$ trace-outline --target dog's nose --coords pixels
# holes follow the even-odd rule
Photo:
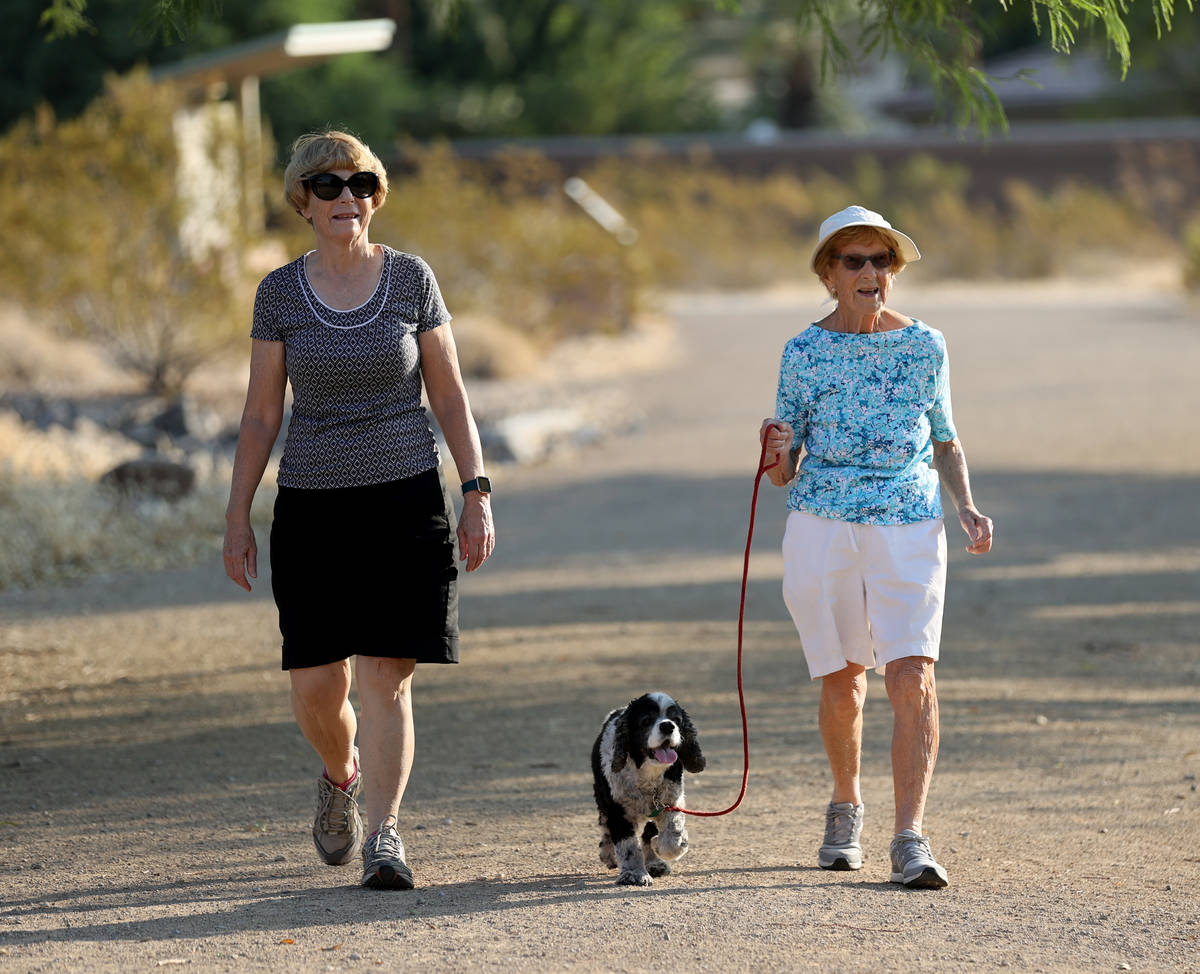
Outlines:
[[[664,735],[669,735],[673,734],[675,730],[675,726],[673,722],[669,720],[665,720],[660,723],[660,732]]]

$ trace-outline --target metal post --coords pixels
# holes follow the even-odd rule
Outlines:
[[[262,233],[265,227],[265,211],[263,193],[263,142],[258,75],[248,75],[242,79],[240,87],[240,105],[243,134],[243,184],[244,192],[245,232],[252,236]]]

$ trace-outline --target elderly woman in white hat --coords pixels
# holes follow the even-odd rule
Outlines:
[[[933,665],[938,658],[946,570],[946,541],[939,490],[939,477],[953,498],[973,555],[991,550],[993,525],[973,504],[964,454],[952,420],[947,351],[942,333],[887,306],[897,273],[921,256],[914,242],[876,212],[852,205],[823,221],[811,259],[812,269],[836,303],[832,312],[787,342],[782,356],[775,416],[759,429],[769,462],[779,461],[768,475],[777,486],[790,486],[785,536],[783,594],[800,636],[811,677],[822,681],[818,720],[834,783],[817,863],[827,870],[861,869],[863,812],[860,779],[862,716],[869,668],[882,673],[894,713],[892,752],[895,805],[894,836],[890,845],[891,881],[915,888],[944,888],[948,879],[922,831],[922,816],[940,739]]]

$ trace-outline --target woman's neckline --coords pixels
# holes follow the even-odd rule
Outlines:
[[[302,255],[300,259],[300,272],[307,289],[321,306],[327,310],[336,314],[350,314],[363,309],[370,305],[376,298],[387,277],[388,250],[386,245],[380,245],[383,261],[378,279],[370,295],[358,305],[350,308],[336,308],[324,301],[309,277],[307,270],[307,264],[308,258],[317,251],[311,250]]]
[[[903,333],[919,325],[919,319],[910,318],[909,324],[897,328],[868,332],[843,332],[828,328],[817,322],[812,322],[810,326],[825,334],[848,338],[865,338],[876,339],[891,335]]]

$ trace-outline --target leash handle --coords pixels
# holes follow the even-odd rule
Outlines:
[[[778,424],[772,423],[764,430],[757,471],[754,482],[750,513],[747,539],[745,548],[739,607],[737,635],[737,660],[736,667],[738,695],[742,727],[743,749],[743,771],[740,790],[736,800],[729,807],[719,811],[698,811],[671,805],[662,811],[676,811],[699,817],[715,817],[729,814],[740,806],[746,794],[749,770],[748,722],[744,697],[742,669],[744,616],[750,556],[753,538],[758,495],[761,479],[765,472],[778,465],[780,460],[766,465],[766,434],[772,429],[779,429]]]

